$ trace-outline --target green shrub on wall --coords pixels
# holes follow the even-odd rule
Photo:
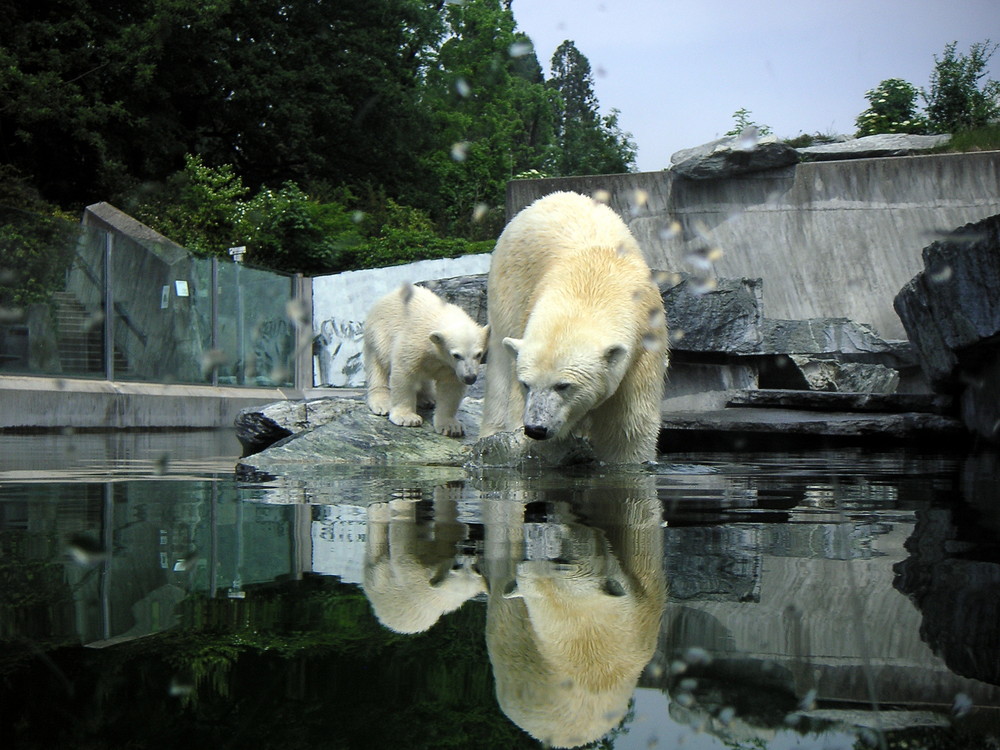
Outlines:
[[[875,88],[866,92],[865,96],[870,106],[856,118],[857,133],[858,137],[878,134],[893,133],[924,134],[928,129],[928,122],[917,113],[916,99],[919,92],[913,85],[899,78],[892,78],[883,81]]]

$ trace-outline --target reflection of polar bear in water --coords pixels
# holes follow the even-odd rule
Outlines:
[[[369,505],[363,588],[376,616],[383,625],[396,632],[415,633],[427,630],[443,615],[460,607],[464,602],[485,590],[484,580],[477,570],[474,555],[463,554],[460,548],[468,538],[469,527],[457,520],[457,495],[461,488],[439,487],[434,490],[433,519],[430,523],[419,522],[417,515],[419,497]]]
[[[565,515],[567,504],[552,504],[554,493],[514,493],[522,500],[485,500],[486,570],[490,589],[486,633],[499,704],[507,716],[541,742],[560,747],[572,747],[597,740],[622,721],[639,677],[654,652],[666,595],[662,556],[661,509],[650,477],[617,478],[630,486],[593,487],[574,500],[587,525]],[[538,500],[571,522],[535,524],[525,521],[526,501]]]

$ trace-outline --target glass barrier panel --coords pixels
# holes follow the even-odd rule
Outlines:
[[[103,264],[99,262],[94,268],[87,267],[85,258],[93,254],[101,259],[106,238],[105,232],[83,228],[78,223],[0,206],[0,373],[100,378],[104,376]],[[91,275],[83,284],[86,294],[75,295],[70,281],[86,273]]]
[[[218,338],[216,352],[219,384],[291,387],[294,382],[295,325],[289,314],[293,290],[292,277],[245,266],[239,263],[220,260],[218,278]]]

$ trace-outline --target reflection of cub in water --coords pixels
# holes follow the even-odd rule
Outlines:
[[[555,493],[514,491],[510,499],[483,501],[486,526],[486,570],[489,586],[486,638],[501,709],[516,723],[543,743],[564,748],[593,742],[621,723],[641,672],[654,653],[667,588],[663,571],[661,512],[650,477],[617,479],[628,486],[592,487],[571,503],[555,502]],[[557,493],[567,500],[570,493]]]
[[[462,551],[469,534],[469,527],[457,520],[457,501],[460,488],[440,487],[434,489],[433,505],[420,501],[419,493],[413,499],[400,499],[369,505],[363,588],[377,618],[389,629],[403,633],[415,633],[427,630],[443,615],[460,607],[464,602],[485,590],[484,580],[477,570],[475,556]],[[431,518],[421,518],[425,511]]]

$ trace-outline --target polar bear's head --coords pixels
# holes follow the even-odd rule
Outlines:
[[[468,385],[476,381],[479,367],[483,360],[488,338],[488,326],[482,328],[466,316],[464,320],[458,318],[450,325],[441,326],[429,334],[429,338],[439,359],[453,369],[458,380]]]
[[[525,435],[540,440],[566,437],[585,416],[615,393],[627,373],[632,356],[630,346],[617,340],[604,340],[600,337],[588,336],[574,342],[565,339],[555,347],[542,346],[530,339],[504,338],[503,343],[516,359],[516,376],[524,394],[525,404],[523,419]]]

